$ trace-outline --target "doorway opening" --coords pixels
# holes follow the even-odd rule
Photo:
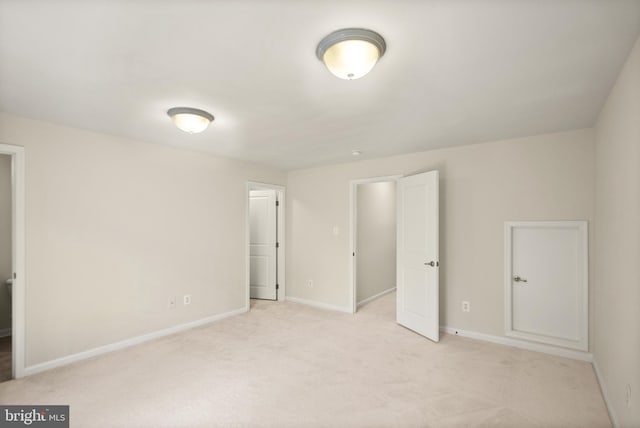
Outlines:
[[[397,180],[402,176],[389,176],[351,181],[351,240],[352,256],[351,266],[352,288],[352,313],[357,312],[358,308],[396,290],[396,234],[397,228],[396,213],[397,209],[396,200],[396,192]]]
[[[11,379],[12,373],[11,343],[12,339],[12,303],[11,299],[12,293],[13,276],[11,251],[12,247],[12,186],[11,181],[12,171],[12,159],[10,155],[0,154],[0,278],[0,375],[0,382]]]
[[[22,377],[24,373],[24,216],[24,151],[22,147],[4,144],[0,144],[0,381]]]
[[[377,237],[366,244],[359,242],[358,233],[359,211],[363,211],[358,202],[358,193],[360,187],[370,183],[393,182],[395,187],[396,227],[396,239],[395,258],[392,254],[386,256],[386,260],[395,260],[395,285],[372,295],[370,301],[396,290],[395,299],[395,318],[397,323],[435,342],[439,340],[439,171],[434,170],[407,176],[382,177],[363,180],[355,180],[351,182],[350,196],[351,254],[351,313],[357,312],[358,304],[367,301],[359,291],[359,282],[358,277],[364,269],[359,269],[357,264],[362,264],[359,254],[363,252],[363,245],[376,245],[372,242],[383,241]],[[384,218],[375,207],[370,214],[377,218]],[[378,273],[379,266],[368,267]],[[384,299],[379,300],[384,303]]]
[[[247,226],[246,230],[247,250],[247,264],[246,281],[247,311],[252,307],[252,301],[262,300],[281,301],[285,299],[285,208],[285,188],[281,186],[254,182],[249,182],[247,188]]]

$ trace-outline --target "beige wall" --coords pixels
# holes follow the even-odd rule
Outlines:
[[[611,412],[622,427],[640,427],[640,210],[640,42],[639,38],[598,119],[596,130],[596,147],[597,159],[596,170],[597,184],[596,199],[597,203],[595,245],[595,311],[594,358],[600,372],[602,385],[607,395]],[[632,407],[627,409],[626,400],[626,384],[632,388]]]
[[[11,217],[12,202],[11,173],[11,156],[0,154],[0,330],[11,328],[11,299],[5,284],[5,280],[11,277],[12,272],[11,239],[11,226],[12,222]]]
[[[349,180],[398,174],[409,175],[436,169],[440,171],[440,200],[441,324],[463,329],[501,336],[504,332],[503,298],[504,246],[504,222],[510,220],[588,220],[593,221],[595,180],[594,135],[592,129],[568,132],[446,149],[290,172],[288,176],[288,190],[287,271],[287,294],[345,308],[349,307],[349,244],[348,233],[349,209]],[[461,300],[471,300],[471,313],[462,313]],[[343,232],[336,237],[332,232],[335,225]],[[313,288],[306,287],[306,279],[314,279]]]
[[[26,178],[26,351],[27,366],[202,318],[245,307],[245,216],[247,180],[284,184],[285,173],[251,164],[224,159],[201,153],[134,141],[0,114],[0,142],[25,146]],[[167,310],[167,299],[173,295],[178,297],[178,308]],[[183,294],[192,294],[192,304],[184,307],[181,303]]]
[[[377,183],[365,183],[357,185],[357,243],[356,247],[357,257],[357,303],[395,287],[396,279],[396,182],[379,182]]]

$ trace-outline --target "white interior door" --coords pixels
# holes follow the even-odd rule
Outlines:
[[[250,298],[277,300],[277,219],[276,190],[252,190],[250,194],[250,204],[249,208],[250,218]]]
[[[438,237],[439,221],[438,170],[398,179],[397,196],[397,221],[398,225],[397,238],[397,322],[402,325],[434,341],[439,341],[439,245]]]
[[[507,223],[506,297],[507,335],[530,340],[582,350],[587,350],[588,343],[587,268],[587,222],[566,222],[529,222]]]

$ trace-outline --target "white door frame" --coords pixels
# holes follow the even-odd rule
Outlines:
[[[284,301],[286,298],[285,269],[285,224],[286,226],[285,217],[286,206],[285,191],[285,186],[249,181],[248,180],[246,188],[245,203],[246,220],[245,237],[246,264],[245,275],[246,311],[250,310],[250,220],[249,205],[250,191],[255,190],[276,190],[279,205],[277,210],[278,224],[277,242],[280,244],[277,250],[277,283],[279,287],[277,291],[277,295],[278,301]]]
[[[12,377],[17,379],[24,376],[25,360],[25,231],[25,157],[24,147],[0,143],[0,154],[11,155],[12,163],[12,261],[14,277],[12,288]],[[1,285],[4,286],[4,277]]]
[[[505,223],[505,251],[504,255],[505,273],[504,281],[505,299],[505,335],[513,338],[539,342],[551,345],[571,348],[588,352],[589,326],[589,317],[588,290],[589,286],[588,273],[588,221],[514,221]],[[581,289],[580,339],[578,342],[572,343],[559,339],[537,335],[519,331],[513,329],[512,308],[512,280],[514,273],[512,267],[512,261],[513,251],[512,247],[513,237],[513,230],[518,227],[543,228],[574,228],[581,234],[582,242],[581,253],[584,261],[581,274],[583,279]]]
[[[351,313],[356,313],[357,309],[357,296],[356,289],[357,285],[356,268],[356,259],[355,255],[357,250],[356,246],[357,240],[356,236],[357,228],[357,186],[361,184],[384,182],[397,182],[399,178],[402,178],[402,175],[392,175],[390,176],[384,176],[352,180],[350,182],[350,235],[349,233],[350,245],[349,261],[350,271],[350,303]]]

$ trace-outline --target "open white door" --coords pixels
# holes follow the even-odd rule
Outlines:
[[[251,190],[250,195],[250,203],[249,207],[250,219],[250,298],[277,300],[277,219],[276,190]]]
[[[439,221],[438,170],[399,179],[397,189],[397,226],[397,322],[402,325],[434,341],[439,341],[439,245],[438,237]]]

